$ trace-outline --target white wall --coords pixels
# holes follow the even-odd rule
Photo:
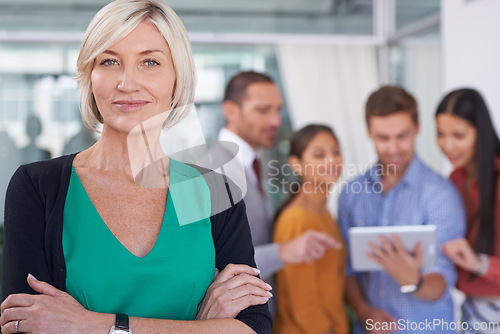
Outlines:
[[[443,73],[443,88],[446,93],[453,89],[466,86],[478,89],[483,95],[487,103],[495,123],[496,129],[500,134],[500,35],[500,0],[441,0],[442,57]]]
[[[500,0],[441,0],[442,57],[443,79],[443,88],[446,93],[454,89],[466,86],[478,89],[482,94],[488,105],[498,132],[500,128],[500,90],[498,89],[500,81]],[[455,315],[459,316],[460,310],[459,306],[464,298],[463,294],[455,289],[453,295],[456,304]],[[444,159],[445,165],[444,172],[449,172],[452,166]]]
[[[407,45],[405,49],[404,81],[403,86],[416,98],[418,105],[420,128],[420,132],[417,138],[417,151],[420,157],[424,162],[437,171],[442,169],[443,160],[436,141],[436,130],[434,114],[439,100],[442,96],[441,69],[441,53],[438,45]]]

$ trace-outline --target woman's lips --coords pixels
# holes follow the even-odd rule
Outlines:
[[[119,100],[112,103],[116,106],[116,107],[123,111],[135,111],[142,108],[150,103],[149,101],[139,100]]]
[[[452,154],[445,152],[446,157],[451,161],[454,160],[459,160],[461,158],[459,154]]]
[[[448,157],[449,161],[453,164],[458,164],[462,161],[461,157]]]

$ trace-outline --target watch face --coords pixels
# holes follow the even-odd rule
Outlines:
[[[412,284],[410,285],[405,285],[400,287],[400,292],[403,293],[409,293],[413,292],[417,290],[417,285]]]

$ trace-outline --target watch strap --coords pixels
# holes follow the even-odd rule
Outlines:
[[[127,330],[128,332],[129,328],[129,319],[128,315],[120,313],[117,313],[116,315],[115,328],[120,329]]]
[[[416,290],[413,292],[419,291],[423,284],[423,276],[421,275],[420,274],[419,279],[416,285]]]

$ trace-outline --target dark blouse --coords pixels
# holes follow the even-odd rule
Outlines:
[[[3,299],[14,293],[35,293],[27,283],[26,278],[29,273],[61,290],[66,292],[66,267],[62,244],[63,219],[64,207],[70,179],[73,160],[76,154],[45,161],[21,166],[12,177],[6,196],[4,227],[4,248],[2,278],[2,293]],[[215,249],[215,267],[222,271],[228,263],[243,264],[255,267],[253,248],[243,200],[210,218],[213,241]],[[271,333],[272,323],[267,304],[250,307],[240,312],[236,318],[246,324],[258,333]],[[230,200],[232,196],[229,189],[236,189],[227,184],[227,180],[213,173],[205,173],[201,170],[212,193],[221,194],[220,187],[226,187]],[[212,207],[217,207],[218,198],[211,197]],[[224,198],[219,201],[228,201]]]

